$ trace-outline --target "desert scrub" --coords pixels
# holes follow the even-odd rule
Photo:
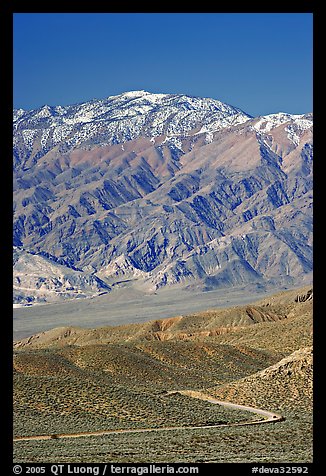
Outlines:
[[[14,359],[14,398],[15,420],[14,430],[16,435],[41,434],[86,431],[94,431],[102,429],[135,428],[152,426],[216,424],[222,422],[250,419],[252,414],[239,415],[232,410],[225,411],[215,405],[209,404],[177,394],[169,397],[163,397],[164,390],[174,390],[178,388],[198,388],[200,384],[209,382],[218,383],[211,373],[225,372],[224,352],[231,354],[226,366],[235,358],[226,345],[223,352],[218,359],[218,350],[196,345],[193,363],[188,363],[193,345],[185,342],[180,352],[185,361],[176,358],[176,365],[162,361],[142,349],[127,345],[91,346],[76,348],[71,346],[57,350],[18,351]],[[176,350],[175,344],[167,346],[166,353],[171,356]],[[236,363],[232,367],[238,365],[240,354],[236,351]],[[206,370],[200,367],[200,361]],[[162,348],[155,351],[163,352]]]
[[[114,388],[108,386],[98,387],[90,387],[84,395],[74,380],[67,382],[67,378],[56,383],[52,381],[43,383],[44,377],[31,384],[31,377],[27,377],[27,381],[22,387],[23,398],[15,402],[14,425],[15,436],[58,433],[68,433],[114,429],[174,426],[211,425],[255,419],[255,415],[251,413],[227,409],[220,406],[179,394],[167,395],[148,393],[118,387]],[[60,386],[64,388],[63,392],[59,391]],[[25,380],[20,376],[20,382]],[[41,390],[37,388],[41,383]]]
[[[172,463],[189,462],[235,462],[306,463],[312,461],[312,415],[304,414],[294,417],[290,417],[284,422],[243,427],[236,427],[187,430],[178,430],[155,433],[124,434],[85,438],[21,442],[14,443],[14,462],[20,462],[90,462],[127,462],[131,463],[152,462]]]

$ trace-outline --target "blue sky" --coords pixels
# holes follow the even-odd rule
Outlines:
[[[127,91],[143,89],[155,93],[178,93],[214,98],[238,107],[254,116],[283,111],[298,114],[312,111],[312,14],[308,13],[82,13],[16,13],[14,19],[14,106],[31,109],[45,105],[66,105],[117,94]]]

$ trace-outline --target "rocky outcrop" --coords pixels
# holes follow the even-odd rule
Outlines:
[[[296,302],[303,303],[301,302],[311,301],[313,298],[313,290],[311,289],[309,289],[306,293],[299,295],[296,296],[295,301]]]

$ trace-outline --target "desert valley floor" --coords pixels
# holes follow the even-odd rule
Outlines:
[[[88,328],[112,325],[114,326],[132,323],[141,323],[146,321],[184,315],[217,307],[222,308],[249,303],[273,294],[277,291],[265,287],[261,290],[256,286],[251,287],[247,286],[232,287],[228,289],[219,289],[203,292],[199,289],[189,290],[181,286],[166,287],[156,292],[147,292],[134,286],[132,282],[128,281],[119,284],[109,293],[84,299],[72,299],[59,302],[26,306],[15,305],[13,311],[13,336],[15,340],[30,336],[38,332],[49,330],[55,327],[81,325]]]

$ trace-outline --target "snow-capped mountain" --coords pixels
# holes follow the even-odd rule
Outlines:
[[[296,115],[282,113],[253,118],[239,109],[213,99],[171,94],[153,94],[143,91],[132,91],[120,95],[70,106],[46,106],[32,111],[14,110],[14,244],[38,256],[49,256],[61,265],[95,277],[110,286],[123,280],[132,279],[147,290],[169,285],[200,286],[204,289],[234,285],[273,286],[301,284],[311,279],[312,265],[312,114]]]
[[[59,145],[62,152],[70,150],[76,147],[100,144],[105,145],[125,142],[140,136],[155,138],[164,134],[167,141],[176,142],[176,138],[186,135],[195,129],[201,130],[203,124],[207,133],[226,127],[247,121],[250,117],[239,109],[213,99],[171,94],[154,94],[144,91],[132,91],[115,96],[111,96],[103,100],[95,100],[76,105],[64,107],[59,106],[53,107],[46,105],[39,109],[28,111],[20,109],[14,111],[14,148],[16,159],[23,161],[35,154],[33,149],[37,143],[37,157],[41,156],[50,150]]]

